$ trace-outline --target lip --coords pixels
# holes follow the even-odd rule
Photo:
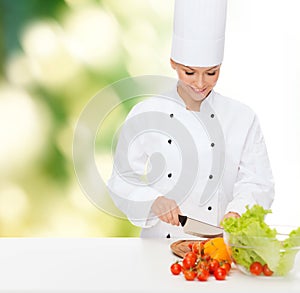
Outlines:
[[[191,87],[194,92],[203,94],[206,90],[206,88],[205,88],[202,90],[192,87]]]

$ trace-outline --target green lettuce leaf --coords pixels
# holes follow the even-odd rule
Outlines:
[[[294,249],[295,246],[300,246],[300,227],[289,234],[289,238],[288,238],[282,242],[277,239],[277,231],[265,223],[265,216],[272,211],[270,210],[266,210],[262,207],[258,205],[255,205],[251,208],[247,207],[246,212],[239,218],[229,218],[224,220],[222,224],[224,231],[230,233],[224,236],[230,238],[225,240],[230,243],[232,256],[237,263],[245,267],[249,271],[251,264],[256,261],[260,262],[262,265],[267,264],[270,269],[278,275],[285,275],[293,266],[295,256],[298,250]]]
[[[285,275],[293,268],[295,257],[298,251],[298,247],[300,247],[300,227],[290,232],[289,237],[282,242],[282,246],[283,250],[282,250],[280,259],[276,272],[279,275]]]

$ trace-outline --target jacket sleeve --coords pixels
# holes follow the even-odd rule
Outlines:
[[[115,204],[127,217],[133,224],[144,228],[153,226],[160,220],[151,213],[151,207],[154,201],[160,194],[160,193],[147,182],[147,167],[149,164],[149,157],[146,152],[145,142],[142,137],[136,137],[132,140],[132,135],[128,133],[134,131],[134,130],[127,131],[127,129],[123,128],[120,134],[114,157],[114,164],[112,174],[107,184],[109,192]],[[132,112],[127,118],[134,116]]]
[[[250,127],[246,138],[238,168],[237,178],[233,190],[233,200],[228,205],[225,212],[235,212],[242,214],[246,209],[247,204],[250,207],[257,203],[267,209],[270,208],[274,198],[274,186],[273,177],[265,143],[258,119],[255,115],[253,121]]]

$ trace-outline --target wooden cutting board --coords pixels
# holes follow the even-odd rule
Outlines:
[[[179,240],[172,243],[171,243],[170,247],[172,252],[177,256],[183,258],[186,253],[191,251],[191,250],[188,245],[191,243],[195,242],[195,240]]]

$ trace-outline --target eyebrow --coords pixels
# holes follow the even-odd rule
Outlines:
[[[204,71],[209,71],[214,69],[218,67],[220,65],[215,65],[217,66],[214,66],[210,68],[209,68],[206,70]],[[194,71],[195,71],[197,70],[191,67],[187,66],[184,65],[184,67]]]

